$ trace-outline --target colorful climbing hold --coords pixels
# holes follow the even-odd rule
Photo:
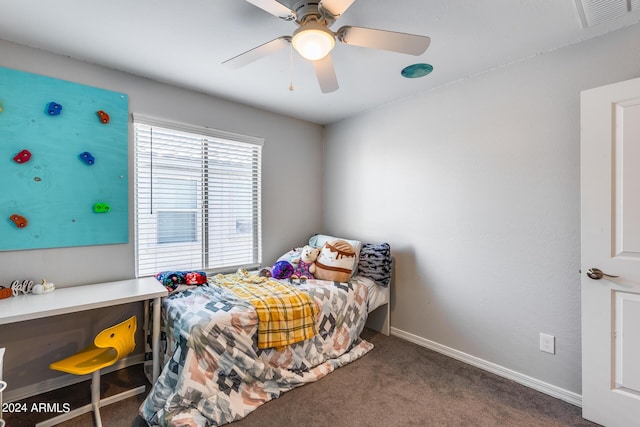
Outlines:
[[[25,149],[21,151],[13,158],[14,162],[21,164],[25,163],[29,161],[31,157],[31,152]]]
[[[53,116],[54,115],[58,115],[61,113],[62,109],[62,105],[59,104],[55,102],[50,102],[48,105],[47,110],[48,114]]]
[[[110,205],[106,203],[96,203],[93,208],[94,212],[99,213],[106,213],[110,211],[111,209]]]
[[[110,119],[109,115],[105,112],[102,110],[97,111],[100,121],[104,124],[105,124],[109,123]]]
[[[94,164],[95,162],[95,158],[88,152],[84,152],[79,155],[79,158],[88,165],[90,166]]]
[[[10,220],[14,222],[18,228],[25,228],[28,224],[28,223],[27,219],[22,216],[17,214],[14,214],[10,216]]]

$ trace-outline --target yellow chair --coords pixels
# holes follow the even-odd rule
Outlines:
[[[93,343],[80,352],[67,358],[50,364],[50,369],[77,375],[92,374],[91,391],[91,403],[43,422],[36,424],[36,427],[44,427],[53,426],[67,420],[92,411],[94,412],[95,423],[96,427],[102,427],[99,408],[144,392],[146,386],[141,386],[104,399],[100,399],[100,370],[112,365],[133,351],[135,347],[135,332],[137,328],[136,316],[133,316],[125,321],[102,331],[96,336]]]

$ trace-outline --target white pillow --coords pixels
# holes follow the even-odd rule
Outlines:
[[[316,247],[320,247],[324,245],[327,241],[340,240],[344,240],[351,244],[357,255],[361,251],[362,244],[360,241],[327,235],[319,234],[314,234],[309,240],[309,245]]]
[[[301,255],[302,249],[302,247],[296,247],[279,257],[276,262],[281,261],[286,261],[293,264],[293,260],[295,259],[299,259]]]

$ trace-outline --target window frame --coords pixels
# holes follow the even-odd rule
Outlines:
[[[149,249],[150,243],[142,244],[140,220],[143,213],[142,205],[153,212],[154,208],[158,212],[168,211],[187,212],[191,210],[171,207],[166,209],[157,209],[154,205],[153,195],[147,196],[139,181],[144,173],[148,174],[150,184],[141,184],[153,186],[154,179],[171,179],[174,173],[152,175],[163,167],[153,170],[153,146],[140,148],[139,135],[146,131],[137,125],[150,127],[150,134],[153,139],[153,128],[160,128],[168,132],[175,132],[174,136],[185,133],[202,138],[202,181],[197,184],[203,186],[197,190],[196,217],[196,237],[202,245],[202,265],[184,265],[180,270],[202,270],[212,273],[233,271],[240,267],[250,269],[258,268],[262,261],[262,148],[264,144],[264,138],[251,136],[137,114],[132,114],[134,149],[134,172],[135,188],[134,207],[135,267],[136,277],[148,276],[167,269],[179,269],[174,267],[162,267],[162,262],[158,261],[160,253],[159,247],[180,246],[180,242],[156,243],[156,249]],[[244,167],[245,176],[238,181],[231,179],[230,183],[245,184],[244,193],[250,193],[250,202],[245,201],[241,210],[250,210],[242,216],[235,219],[236,231],[240,222],[247,221],[252,225],[249,232],[250,248],[245,242],[247,262],[239,264],[215,264],[211,257],[219,251],[214,237],[210,236],[213,223],[209,192],[225,186],[220,183],[227,180],[234,175],[225,169],[232,169],[238,164],[230,160],[215,159],[211,147],[224,147],[226,146],[237,147],[237,154],[249,156],[241,159]],[[141,250],[154,251],[156,269],[141,266]],[[234,207],[223,203],[218,203],[215,208],[223,217],[234,212]],[[146,170],[141,166],[144,155],[148,155],[151,160]],[[225,196],[233,196],[233,190],[226,189]],[[218,246],[225,247],[221,238],[217,242]],[[160,226],[156,218],[156,227]],[[196,169],[194,176],[199,175]]]

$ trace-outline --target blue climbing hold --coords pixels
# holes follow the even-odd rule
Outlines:
[[[95,163],[95,159],[94,156],[91,155],[91,153],[85,151],[79,155],[80,160],[81,160],[90,166],[94,164]]]
[[[48,105],[47,110],[48,114],[53,116],[58,115],[61,113],[62,109],[62,105],[59,104],[55,102],[50,102]]]

